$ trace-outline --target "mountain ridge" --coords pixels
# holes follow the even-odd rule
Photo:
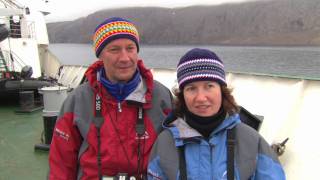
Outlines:
[[[203,44],[226,45],[303,45],[313,46],[320,45],[320,17],[320,0],[314,0],[305,1],[295,0],[272,0],[270,1],[261,1],[249,2],[238,4],[228,4],[209,6],[193,6],[181,8],[167,8],[151,7],[125,8],[99,11],[73,21],[51,23],[47,23],[50,43],[91,43],[92,35],[95,27],[107,17],[118,16],[130,19],[136,24],[140,35],[141,44]]]

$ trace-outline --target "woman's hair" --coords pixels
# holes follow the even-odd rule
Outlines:
[[[221,89],[222,101],[222,108],[224,108],[224,111],[228,113],[230,115],[232,115],[239,112],[240,109],[239,108],[234,98],[231,93],[232,93],[232,89],[229,88],[225,85],[220,85]],[[177,117],[183,117],[187,109],[186,104],[184,99],[183,90],[181,90],[178,88],[177,88],[173,90],[173,92],[176,97],[174,100],[175,108],[174,112]]]

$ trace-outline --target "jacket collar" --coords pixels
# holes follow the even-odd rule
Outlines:
[[[136,89],[136,90],[131,93],[126,99],[127,100],[131,100],[144,103],[144,108],[151,108],[151,104],[153,87],[153,77],[151,71],[145,67],[142,60],[138,60],[137,64],[139,69],[142,80]],[[86,78],[87,78],[90,85],[95,93],[99,93],[102,97],[103,95],[101,94],[106,94],[107,98],[113,98],[102,86],[100,82],[98,81],[97,76],[98,72],[103,66],[103,61],[99,60],[98,60],[88,68],[85,74]]]
[[[172,121],[172,115],[170,116],[171,115],[167,116],[171,118],[168,118],[164,121],[163,126],[171,131],[176,142],[176,145],[182,145],[183,143],[182,141],[186,139],[196,138],[197,137],[201,137],[202,135],[194,129],[189,126],[186,122],[184,118],[179,117],[173,121]],[[231,116],[227,115],[225,119],[211,134],[211,136],[227,129],[231,129],[239,123],[240,123],[240,119],[239,114],[235,114]],[[173,122],[169,123],[165,121],[171,121]]]

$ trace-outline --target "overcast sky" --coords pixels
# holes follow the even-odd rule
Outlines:
[[[180,7],[194,5],[215,5],[225,3],[235,3],[247,1],[254,1],[252,0],[46,0],[49,2],[45,3],[45,0],[18,0],[21,4],[26,5],[30,7],[30,9],[34,8],[40,10],[46,10],[50,12],[50,14],[46,16],[46,21],[49,22],[61,21],[68,20],[72,20],[77,18],[86,16],[99,10],[105,9],[120,8],[125,7],[140,6],[138,7],[147,6],[174,7]]]

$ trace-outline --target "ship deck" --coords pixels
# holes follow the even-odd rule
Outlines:
[[[43,130],[43,126],[42,109],[31,113],[15,113],[19,106],[12,104],[14,105],[0,105],[0,180],[17,180],[21,179],[28,180],[42,179],[46,179],[47,174],[48,170],[48,151],[39,150],[35,150],[35,145],[41,143],[41,135]]]

